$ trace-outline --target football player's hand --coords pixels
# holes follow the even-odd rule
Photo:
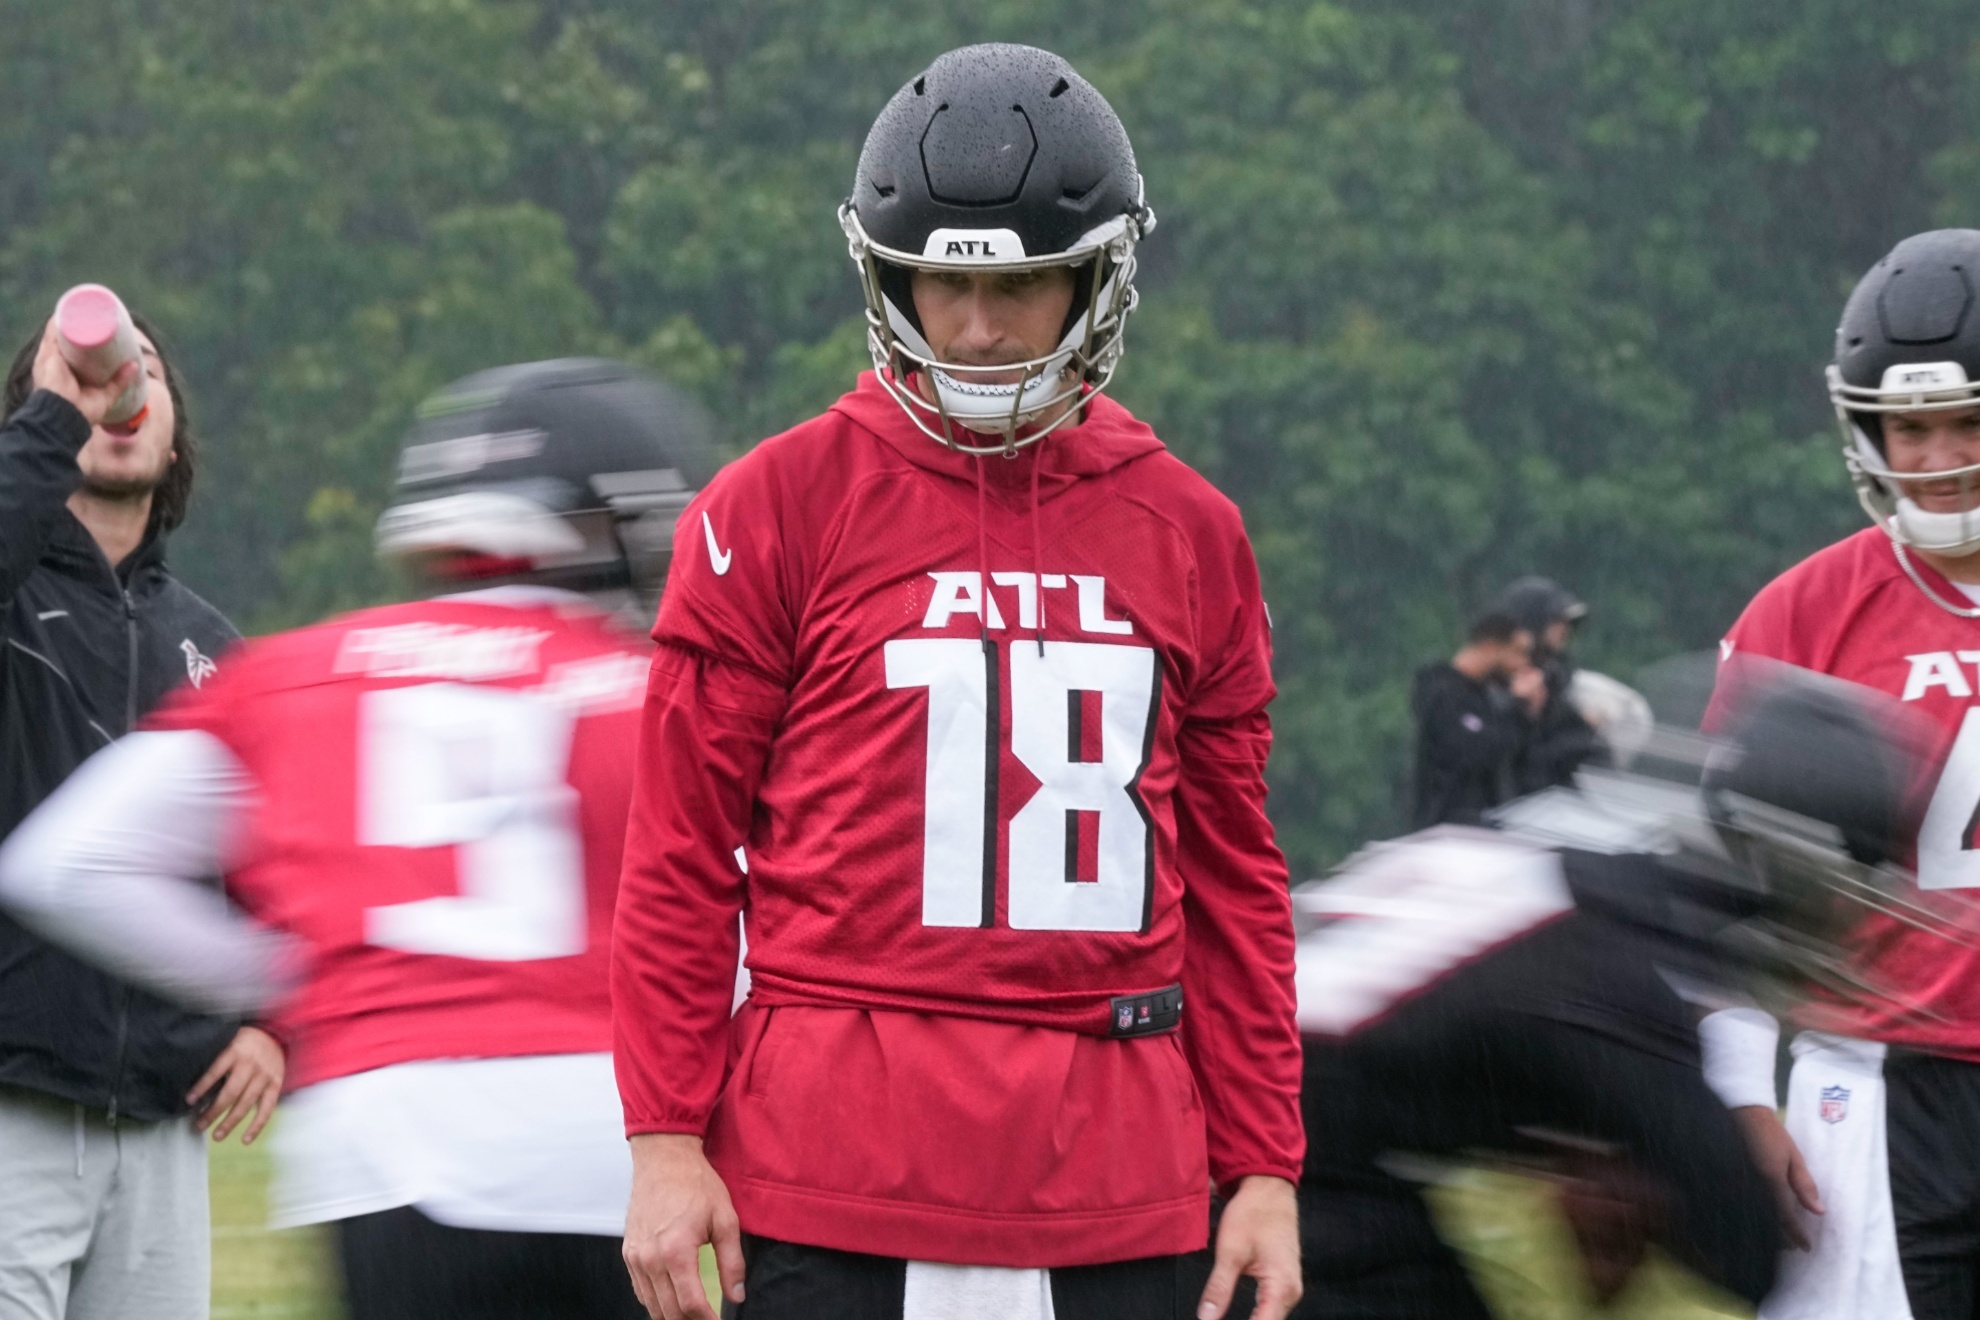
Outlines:
[[[142,362],[125,363],[105,385],[94,386],[81,382],[61,353],[52,316],[47,324],[31,370],[32,384],[38,389],[46,389],[61,396],[79,410],[92,426],[100,425],[105,413],[121,394],[134,375],[144,370]]]
[[[654,1320],[718,1320],[700,1280],[699,1250],[704,1243],[713,1245],[723,1293],[737,1305],[744,1300],[744,1260],[741,1248],[739,1222],[726,1187],[705,1157],[700,1138],[683,1134],[643,1134],[631,1138],[635,1175],[622,1252],[637,1296]]]
[[[1793,1246],[1806,1250],[1812,1243],[1796,1212],[1798,1207],[1817,1216],[1825,1212],[1818,1190],[1798,1148],[1773,1108],[1755,1105],[1741,1107],[1732,1111],[1744,1134],[1755,1164],[1773,1187],[1786,1235]]]
[[[193,1119],[196,1132],[212,1128],[214,1141],[223,1141],[244,1119],[247,1123],[242,1138],[243,1145],[253,1143],[271,1119],[281,1092],[285,1069],[285,1051],[272,1035],[254,1026],[242,1026],[191,1089],[186,1101],[195,1106],[217,1086],[218,1090]]]
[[[1574,1239],[1587,1284],[1599,1307],[1607,1308],[1623,1290],[1642,1263],[1665,1215],[1663,1190],[1651,1179],[1624,1158],[1578,1152],[1565,1156],[1554,1184],[1555,1198]]]
[[[1258,1284],[1253,1320],[1282,1320],[1299,1300],[1303,1290],[1294,1184],[1268,1175],[1244,1177],[1225,1208],[1217,1233],[1214,1267],[1197,1310],[1198,1320],[1219,1320],[1227,1312],[1239,1277],[1250,1276]]]

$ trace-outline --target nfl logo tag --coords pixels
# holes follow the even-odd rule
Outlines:
[[[1121,1005],[1117,1013],[1117,1030],[1125,1031],[1130,1029],[1133,1025],[1133,1009],[1131,1005]]]
[[[1850,1090],[1841,1086],[1827,1086],[1822,1089],[1820,1094],[1819,1115],[1823,1122],[1833,1124],[1838,1123],[1846,1119]]]

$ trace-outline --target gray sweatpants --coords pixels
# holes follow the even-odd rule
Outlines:
[[[147,1123],[120,1120],[115,1126],[71,1103],[25,1089],[0,1086],[0,1320],[207,1320],[210,1289],[210,1231],[205,1143],[186,1118]]]

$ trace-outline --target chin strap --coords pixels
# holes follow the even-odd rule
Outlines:
[[[1954,605],[1941,597],[1924,579],[1914,566],[1903,543],[1894,539],[1891,543],[1899,563],[1905,573],[1926,597],[1942,609],[1956,616],[1968,619],[1980,619],[1980,607]]]

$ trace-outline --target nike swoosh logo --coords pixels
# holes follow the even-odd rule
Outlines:
[[[717,576],[725,575],[731,567],[732,551],[724,551],[719,548],[708,512],[704,511],[703,520],[706,543],[712,568]]]
[[[1719,647],[1721,662],[1729,661],[1735,649],[1735,642],[1730,638],[1721,640]]]

